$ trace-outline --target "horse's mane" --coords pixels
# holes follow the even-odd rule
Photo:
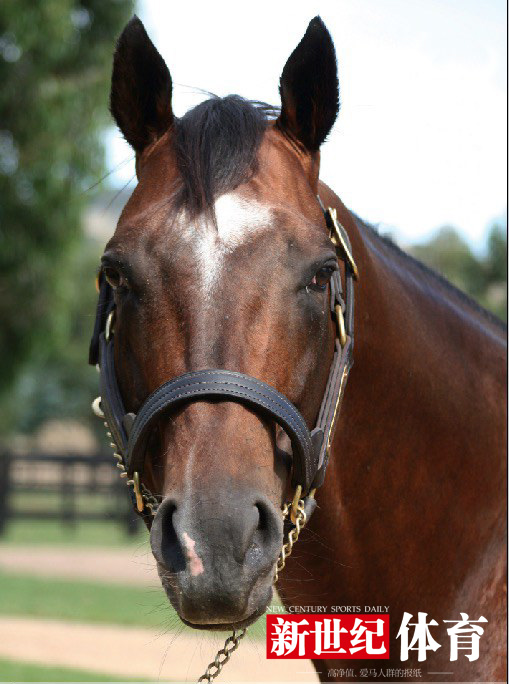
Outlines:
[[[236,95],[221,97],[213,96],[187,112],[183,117],[176,120],[174,141],[177,165],[180,173],[179,187],[175,197],[177,206],[184,207],[194,216],[202,211],[212,211],[215,198],[249,180],[256,170],[257,154],[264,132],[269,122],[277,113],[277,109],[261,102],[249,101]]]

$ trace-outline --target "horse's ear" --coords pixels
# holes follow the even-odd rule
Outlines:
[[[125,27],[118,40],[114,56],[110,98],[110,110],[117,124],[127,141],[138,154],[149,144],[160,137],[170,127],[173,117],[171,106],[172,84],[170,73],[164,61],[149,38],[142,23],[135,15]]]
[[[318,15],[309,23],[306,33],[287,61],[280,79],[280,92],[282,105],[278,125],[299,140],[311,152],[318,150],[333,126],[339,110],[339,88],[335,50],[330,34]]]

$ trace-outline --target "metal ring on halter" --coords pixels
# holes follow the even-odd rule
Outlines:
[[[302,486],[298,485],[296,488],[291,506],[290,518],[292,523],[294,524],[296,523],[298,507],[302,492]]]
[[[97,396],[94,400],[91,405],[93,413],[98,417],[104,420],[105,416],[105,415],[101,407],[101,396]]]
[[[345,346],[347,339],[344,318],[341,306],[337,303],[335,306],[335,312],[338,331],[338,335],[342,349]]]
[[[138,472],[133,472],[133,487],[135,495],[137,508],[138,512],[143,512],[144,508],[144,504],[142,494],[141,492],[140,477]]]
[[[111,310],[109,314],[106,322],[105,329],[105,333],[104,333],[106,341],[110,341],[109,340],[113,331],[113,325],[114,309]]]

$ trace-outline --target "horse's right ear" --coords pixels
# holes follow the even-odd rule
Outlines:
[[[132,148],[139,154],[151,143],[163,135],[172,123],[173,117],[171,106],[172,84],[170,73],[164,61],[149,38],[142,23],[135,15],[125,27],[117,42],[114,58],[110,98],[110,110],[119,128]]]

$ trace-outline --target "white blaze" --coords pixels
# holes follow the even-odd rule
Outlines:
[[[224,256],[246,241],[253,233],[270,227],[272,222],[272,212],[265,206],[253,200],[247,200],[230,193],[222,196],[215,202],[215,211],[217,223],[217,229],[210,220],[200,217],[195,221],[188,223],[184,213],[179,220],[187,224],[183,234],[187,239],[197,261],[197,268],[205,296],[209,297],[220,276],[224,263]]]

